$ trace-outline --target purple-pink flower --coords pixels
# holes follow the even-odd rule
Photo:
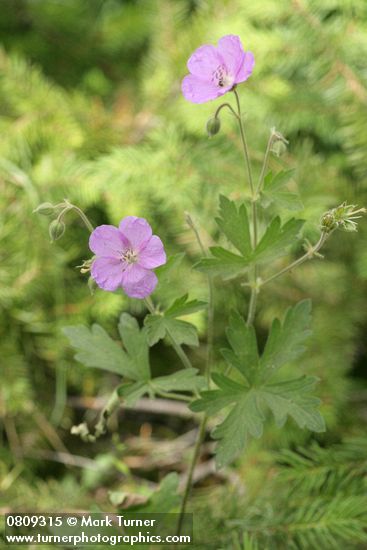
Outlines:
[[[194,103],[202,103],[216,98],[231,90],[235,85],[248,79],[252,72],[254,65],[254,56],[250,51],[244,52],[239,36],[233,35],[228,35],[221,38],[218,42],[218,46],[208,45],[204,45],[198,48],[190,57],[187,64],[190,74],[185,77],[182,82],[182,91],[185,98]]]
[[[118,228],[111,225],[100,225],[92,233],[89,240],[89,246],[96,256],[91,266],[91,275],[99,287],[108,291],[115,291],[120,286],[128,296],[142,299],[150,295],[154,290],[157,284],[157,275],[151,270],[166,263],[166,256],[162,242],[158,236],[152,234],[152,230],[149,224],[145,219],[132,216],[128,216],[121,221]]]

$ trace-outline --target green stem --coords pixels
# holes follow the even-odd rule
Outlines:
[[[190,493],[193,479],[193,475],[200,452],[200,448],[205,436],[207,420],[208,418],[205,413],[202,417],[197,438],[193,452],[193,454],[188,473],[188,477],[186,483],[180,510],[180,513],[177,530],[177,535],[180,535],[182,526],[187,503]]]
[[[83,211],[78,207],[75,205],[71,203],[66,199],[64,199],[64,203],[63,204],[67,206],[61,211],[57,219],[60,221],[68,211],[75,210],[76,212],[82,220],[89,231],[91,234],[94,230],[94,228],[90,221]]]
[[[214,115],[214,118],[217,118],[221,110],[225,107],[227,107],[232,113],[235,117],[237,119],[238,119],[238,115],[233,108],[229,103],[222,103],[217,109]]]
[[[238,119],[240,131],[244,154],[245,163],[247,168],[248,176],[252,197],[254,199],[254,188],[251,170],[251,168],[248,149],[246,137],[243,124],[240,104],[239,97],[236,89],[233,90],[236,100],[237,107],[238,113]]]
[[[257,289],[253,287],[251,290],[250,300],[247,319],[246,323],[248,327],[249,326],[252,325],[255,317],[257,301],[258,290]],[[256,265],[254,268],[254,285],[256,285],[257,273]]]
[[[253,248],[255,249],[257,245],[257,210],[256,206],[257,196],[255,192],[252,176],[251,167],[247,143],[245,131],[242,119],[239,97],[236,88],[234,91],[238,112],[238,119],[241,137],[244,153],[245,163],[247,167],[248,176],[252,198],[252,210],[253,232]],[[256,309],[257,297],[258,291],[256,287],[257,277],[257,267],[255,263],[253,270],[253,285],[251,291],[250,301],[247,319],[247,325],[251,325],[254,320]]]
[[[303,263],[307,260],[311,259],[321,248],[331,233],[322,232],[319,241],[312,247],[301,257],[290,264],[278,272],[266,279],[261,282],[261,286],[262,286],[274,280],[280,276],[288,272],[297,267]]]

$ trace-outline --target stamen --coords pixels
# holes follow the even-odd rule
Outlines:
[[[214,84],[220,87],[226,87],[230,85],[231,85],[233,79],[228,74],[225,66],[223,65],[219,65],[212,74],[212,80]]]
[[[121,259],[127,263],[130,264],[136,263],[138,259],[138,256],[136,252],[132,249],[126,249],[123,253]]]

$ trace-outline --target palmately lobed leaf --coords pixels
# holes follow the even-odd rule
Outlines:
[[[310,326],[311,324],[311,313],[312,305],[310,300],[304,300],[287,310],[283,323],[276,319],[273,321],[267,341],[260,362],[263,381],[273,376],[281,366],[294,360],[300,356],[305,350],[303,343],[311,334]]]
[[[164,315],[167,317],[179,317],[191,314],[201,310],[207,307],[207,303],[196,299],[192,300],[188,300],[188,294],[186,294],[181,297],[175,300],[171,306],[165,311]]]
[[[199,370],[193,368],[178,371],[166,376],[158,377],[153,379],[151,384],[153,388],[164,391],[195,391],[201,389],[205,386],[205,381],[204,377],[198,375]]]
[[[274,176],[270,171],[265,178],[263,190],[261,194],[262,204],[266,207],[273,203],[277,206],[293,211],[302,209],[303,205],[298,193],[289,191],[286,187],[287,184],[294,174],[294,170],[288,170],[286,171],[282,171]]]
[[[314,377],[304,376],[295,379],[271,383],[270,379],[280,367],[297,358],[304,350],[303,343],[310,333],[311,311],[311,304],[308,299],[287,310],[283,323],[278,320],[273,322],[263,354],[259,360],[255,331],[246,325],[244,319],[236,312],[232,313],[227,334],[231,349],[223,350],[223,354],[229,365],[241,373],[243,382],[237,382],[225,375],[214,373],[212,378],[218,388],[201,392],[200,399],[193,402],[189,407],[196,412],[204,412],[213,416],[225,408],[232,407],[226,418],[213,430],[213,437],[219,440],[216,450],[217,462],[220,467],[230,462],[244,449],[250,436],[255,437],[261,436],[265,419],[264,412],[270,409],[278,426],[282,426],[290,416],[300,428],[306,428],[312,431],[321,432],[325,430],[324,421],[319,411],[320,400],[312,394],[318,379]]]
[[[149,349],[146,331],[145,329],[140,329],[137,320],[128,313],[122,313],[119,320],[118,329],[125,348],[134,366],[135,374],[134,379],[141,380],[149,380],[151,375],[150,373],[149,356]]]
[[[171,472],[163,478],[158,489],[151,494],[147,502],[135,505],[128,508],[128,512],[135,512],[147,514],[156,513],[165,514],[176,511],[181,503],[181,497],[178,493],[179,477],[176,472]],[[120,512],[127,513],[124,509]]]
[[[305,221],[293,218],[282,225],[279,217],[275,217],[269,225],[260,240],[255,249],[252,249],[246,208],[243,204],[238,209],[233,201],[221,196],[220,201],[220,211],[221,217],[217,219],[217,223],[230,242],[236,247],[240,254],[235,253],[220,246],[210,247],[211,256],[202,258],[193,267],[199,271],[213,275],[220,275],[226,277],[235,277],[244,273],[254,264],[276,259],[286,254],[289,248],[297,239]]]
[[[133,406],[137,401],[139,399],[145,394],[149,393],[149,386],[147,382],[143,381],[139,381],[135,382],[130,382],[119,385],[116,391],[119,397],[123,399],[125,405],[129,406]]]
[[[259,358],[256,335],[255,330],[253,326],[248,326],[242,316],[236,311],[232,311],[230,317],[229,326],[226,331],[227,339],[233,351],[225,349],[221,351],[229,365],[237,369],[250,383],[254,378],[256,376]]]
[[[188,299],[188,294],[186,294],[175,300],[165,312],[147,315],[144,322],[146,328],[149,345],[152,346],[165,337],[170,336],[174,338],[178,344],[185,344],[191,346],[198,346],[199,344],[196,326],[186,321],[183,321],[176,318],[183,316],[199,311],[207,307],[207,303],[203,301]]]
[[[152,346],[162,339],[169,335],[173,337],[178,344],[184,344],[195,347],[199,345],[199,342],[196,327],[190,323],[184,321],[158,314],[150,314],[146,316],[144,323],[146,328],[149,345]]]
[[[216,222],[231,244],[233,244],[244,257],[250,256],[252,252],[251,238],[247,210],[245,204],[241,204],[237,209],[235,202],[220,194],[220,217],[216,218]]]
[[[281,226],[281,219],[277,216],[272,220],[254,251],[252,260],[256,262],[262,262],[276,259],[286,254],[288,249],[297,239],[305,221],[293,218]]]
[[[217,247],[210,247],[210,252],[213,256],[203,258],[193,266],[199,271],[213,275],[233,276],[245,272],[250,265],[250,260],[223,248],[223,247],[215,246]]]
[[[136,375],[134,365],[129,357],[124,351],[107,333],[101,326],[95,324],[90,328],[81,325],[65,327],[63,331],[69,340],[70,344],[76,351],[75,359],[87,367],[97,368],[116,373],[120,375],[135,379]]]

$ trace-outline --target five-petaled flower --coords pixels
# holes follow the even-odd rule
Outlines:
[[[158,236],[152,234],[152,229],[145,219],[132,216],[128,216],[121,221],[118,228],[111,225],[100,225],[92,233],[89,240],[89,246],[96,256],[92,263],[91,274],[99,287],[108,291],[115,291],[120,286],[129,297],[142,299],[150,295],[156,287],[157,277],[152,270],[166,262],[166,256],[162,242]]]
[[[208,45],[204,45],[198,48],[190,57],[187,64],[190,74],[185,77],[182,82],[182,91],[185,98],[194,103],[202,103],[216,98],[231,90],[235,85],[248,79],[252,72],[254,65],[254,59],[253,54],[249,51],[245,52],[238,36],[232,35],[228,35],[221,38],[218,42],[218,46]]]

